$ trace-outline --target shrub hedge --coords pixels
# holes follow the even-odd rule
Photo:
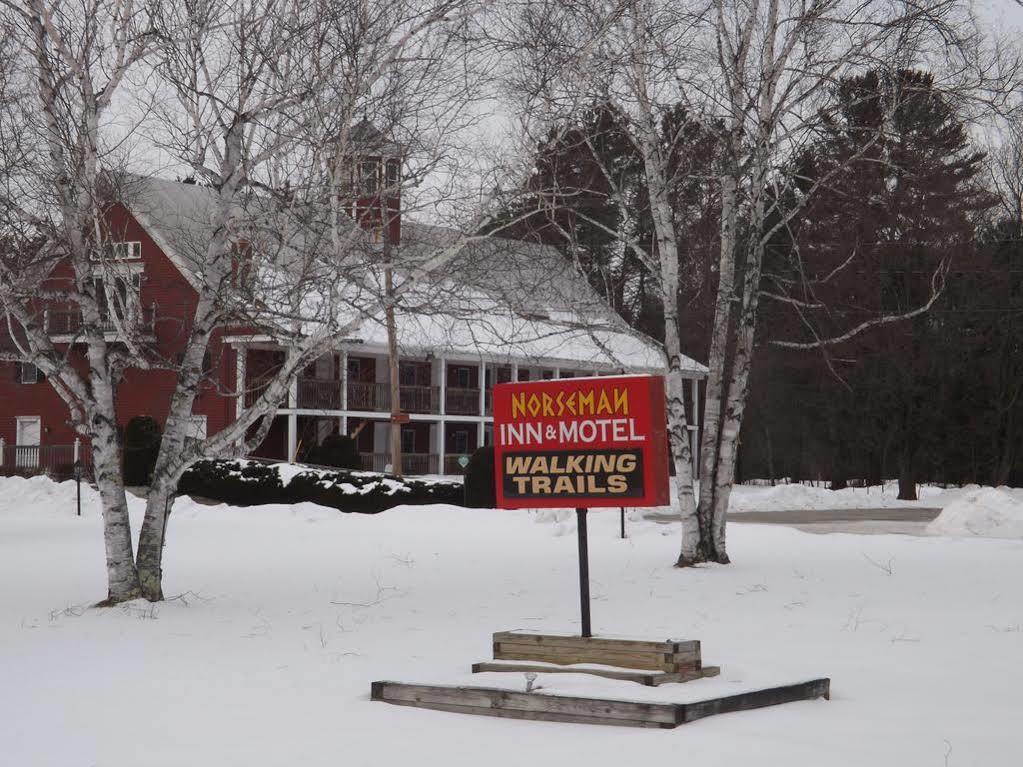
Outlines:
[[[198,496],[239,506],[279,503],[287,504],[309,502],[338,509],[343,512],[376,513],[400,505],[449,504],[461,506],[463,502],[462,483],[454,481],[426,481],[370,472],[341,470],[335,471],[310,469],[299,471],[285,485],[275,464],[266,464],[247,461],[206,460],[198,462],[185,472],[178,484],[178,493]]]
[[[321,444],[308,448],[305,453],[304,461],[311,464],[347,469],[358,470],[362,467],[361,456],[358,449],[356,440],[347,435],[331,434],[324,438]]]

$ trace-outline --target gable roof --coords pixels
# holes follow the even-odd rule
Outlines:
[[[496,358],[562,361],[567,366],[657,371],[664,369],[663,351],[659,343],[631,329],[596,293],[575,266],[551,246],[496,237],[469,238],[454,229],[406,221],[402,223],[401,257],[394,281],[402,295],[397,307],[399,346],[404,353],[428,352]],[[152,178],[136,178],[123,202],[193,287],[202,285],[206,248],[214,232],[216,192],[208,187]],[[348,308],[342,312],[365,318],[354,336],[367,345],[387,344],[382,305],[383,270],[381,263],[368,263],[346,273],[352,291]],[[458,247],[458,255],[435,273],[413,276],[414,268],[447,247]],[[682,367],[690,376],[703,377],[707,368],[686,357]],[[322,260],[319,266],[336,274],[337,268]],[[322,232],[308,232],[308,238],[322,237]],[[287,262],[275,266],[289,270]]]

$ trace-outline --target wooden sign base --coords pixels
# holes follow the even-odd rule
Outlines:
[[[672,728],[707,716],[830,696],[830,679],[824,678],[687,703],[667,703],[563,696],[484,687],[411,684],[380,680],[371,685],[371,700],[459,713],[520,719],[657,728]],[[472,672],[581,673],[651,686],[687,682],[721,673],[718,666],[703,666],[699,640],[656,640],[547,634],[516,630],[493,634],[494,661],[473,664]]]
[[[377,681],[372,684],[371,699],[393,704],[460,713],[519,719],[671,729],[708,716],[830,696],[830,679],[818,679],[796,684],[770,688],[689,703],[657,703],[612,699],[585,698],[511,691],[494,688],[406,684],[388,681]]]

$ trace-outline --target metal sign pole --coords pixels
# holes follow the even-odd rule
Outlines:
[[[621,506],[620,511],[620,538],[624,540],[626,536],[625,531],[625,508]]]
[[[81,480],[82,468],[80,462],[76,461],[73,469],[74,477],[76,482],[77,500],[77,516],[81,517]]]
[[[589,585],[588,560],[587,508],[576,508],[579,560],[580,601],[581,607],[581,637],[592,637],[591,631]]]

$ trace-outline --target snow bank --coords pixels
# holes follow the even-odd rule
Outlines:
[[[774,486],[760,486],[738,485],[733,488],[729,510],[735,512],[804,510],[833,510],[867,508],[942,508],[984,489],[978,485],[967,485],[962,487],[944,488],[933,485],[922,485],[918,487],[918,501],[899,500],[897,483],[889,482],[880,487],[852,488],[835,491],[826,488],[800,484],[782,484]],[[1023,489],[1003,488],[999,490],[1023,503]]]
[[[22,515],[36,516],[43,514],[62,516],[75,515],[77,511],[76,484],[73,480],[58,482],[44,476],[27,477],[8,477],[0,478],[0,514],[13,516]],[[82,515],[98,515],[100,511],[99,494],[86,482],[81,482]]]
[[[962,537],[975,536],[993,538],[1023,538],[1023,502],[1014,497],[1008,488],[979,488],[965,493],[962,497],[945,506],[942,513],[926,527],[929,534]]]

